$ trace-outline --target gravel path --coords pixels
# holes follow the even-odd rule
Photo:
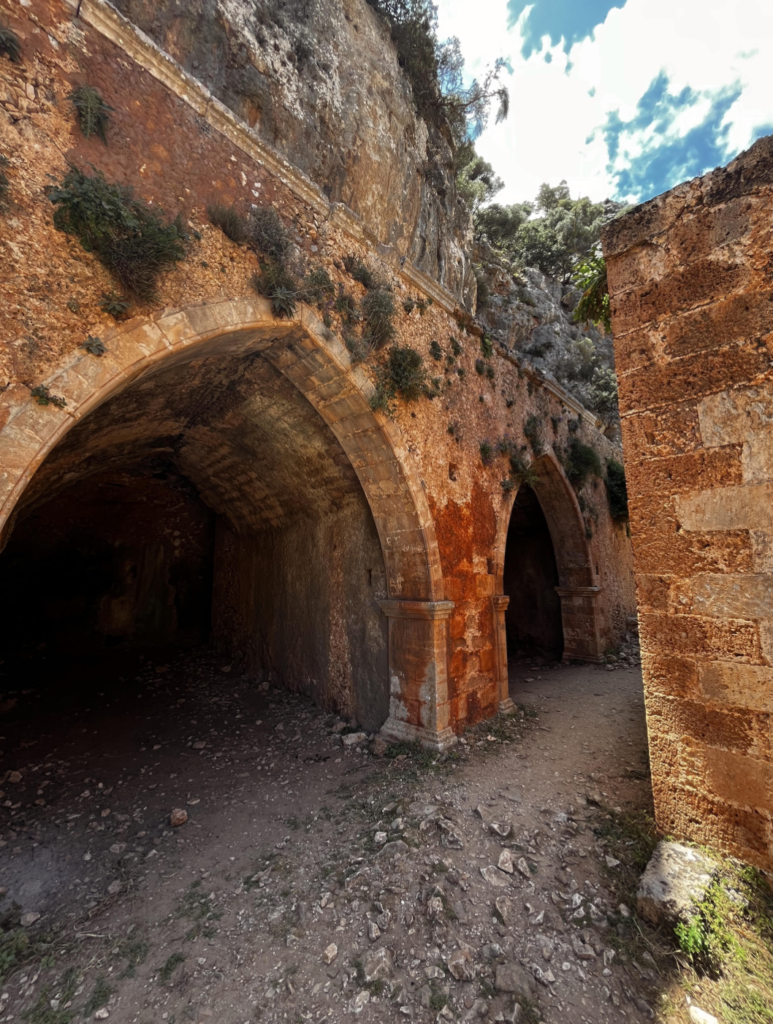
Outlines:
[[[233,1024],[256,1021],[517,1020],[565,1024],[650,1020],[657,977],[647,959],[631,954],[628,940],[636,923],[620,900],[620,818],[649,804],[643,700],[638,668],[512,664],[510,690],[518,710],[470,730],[452,754],[437,758],[407,747],[376,756],[368,739],[302,698],[243,679],[211,655],[197,653],[166,664],[144,662],[131,679],[112,680],[64,705],[39,693],[19,694],[4,716],[0,865],[2,881],[0,967],[0,1021],[64,1024],[77,1018],[149,1024],[213,1020]],[[176,809],[187,812],[187,822],[173,829],[169,815]]]

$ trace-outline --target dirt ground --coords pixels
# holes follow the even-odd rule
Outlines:
[[[470,730],[452,753],[437,757],[405,746],[375,757],[367,742],[304,698],[240,677],[213,655],[199,652],[166,663],[139,661],[135,673],[54,700],[53,690],[19,693],[6,702],[2,723],[0,884],[8,891],[1,902],[0,1021],[62,1024],[81,1018],[147,1024],[218,1020],[225,1024],[271,1021],[500,1020],[568,1024],[652,1020],[658,977],[646,957],[631,955],[628,937],[638,925],[619,895],[620,850],[631,844],[616,824],[650,806],[641,674],[636,667],[511,664],[511,692],[517,711]],[[170,812],[186,809],[188,822],[172,829]]]

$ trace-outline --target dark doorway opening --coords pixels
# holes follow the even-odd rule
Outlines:
[[[178,362],[152,370],[75,424],[39,467],[20,502],[0,557],[0,687],[12,716],[66,707],[69,700],[89,704],[136,688],[137,675],[150,664],[163,680],[171,677],[173,661],[206,646],[240,678],[297,691],[375,732],[384,722],[389,708],[386,621],[379,604],[387,596],[385,571],[377,529],[355,471],[331,430],[298,389],[261,355],[239,353]]]
[[[508,655],[515,658],[540,656],[547,659],[559,661],[563,653],[563,633],[560,598],[554,589],[560,584],[554,549],[548,525],[536,494],[528,485],[521,485],[512,510],[507,536],[503,582],[504,593],[510,597],[505,619],[506,624]]]

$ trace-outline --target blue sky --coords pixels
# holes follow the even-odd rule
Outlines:
[[[438,0],[440,37],[458,35],[469,73],[480,76],[497,57],[508,60],[511,113],[506,123],[489,126],[477,142],[478,148],[507,184],[497,201],[512,203],[533,197],[543,180],[555,184],[566,178],[573,195],[589,195],[596,201],[609,197],[630,202],[641,202],[687,179],[726,163],[760,136],[773,133],[773,0],[475,0]]]

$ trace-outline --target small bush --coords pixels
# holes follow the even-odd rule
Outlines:
[[[88,335],[86,339],[81,345],[88,353],[97,357],[101,357],[107,350],[101,339],[97,336]]]
[[[179,952],[175,952],[165,962],[159,970],[159,976],[162,983],[167,983],[176,969],[186,960],[186,956]]]
[[[8,166],[8,161],[6,157],[0,154],[0,210],[6,204],[10,188],[10,183],[3,169]]]
[[[68,97],[74,106],[82,133],[87,139],[96,134],[107,146],[107,138],[106,133],[113,108],[106,104],[96,88],[86,85],[80,85]]]
[[[602,478],[602,465],[598,454],[592,447],[581,442],[577,437],[573,437],[570,441],[564,455],[564,467],[569,481],[576,490],[583,486],[589,475],[593,475]]]
[[[413,402],[427,392],[427,375],[422,356],[410,346],[393,346],[389,351],[388,357],[380,366],[377,371],[376,391],[371,401],[371,408],[391,414],[394,410],[394,400],[400,398],[407,402]]]
[[[99,975],[96,981],[92,994],[83,1009],[83,1016],[90,1016],[96,1011],[107,1005],[114,990],[108,983],[104,975]]]
[[[364,262],[354,255],[349,255],[344,258],[343,262],[346,270],[354,280],[362,284],[367,290],[375,287],[377,283],[376,278],[373,272]]]
[[[7,56],[13,63],[21,63],[21,45],[17,35],[6,25],[0,23],[0,56]]]
[[[226,206],[222,204],[213,204],[207,207],[207,214],[212,224],[217,227],[232,241],[237,244],[244,244],[250,238],[247,219],[232,206]]]
[[[479,449],[481,460],[485,466],[490,466],[493,461],[495,453],[495,447],[488,441],[482,441],[479,445]]]
[[[31,394],[39,405],[44,406],[49,405],[53,405],[59,408],[64,408],[67,404],[66,400],[62,397],[51,394],[47,385],[39,385],[31,389]]]
[[[368,344],[351,332],[344,332],[344,343],[350,354],[353,365],[356,365],[367,360],[372,351]]]
[[[161,271],[184,258],[186,236],[179,216],[172,222],[166,222],[158,212],[143,201],[134,197],[130,188],[108,182],[100,172],[90,176],[72,166],[61,184],[49,189],[49,199],[57,208],[54,215],[54,224],[57,229],[77,237],[86,251],[92,252],[129,293],[147,302],[155,298],[157,278]]]
[[[479,376],[483,376],[485,372],[486,365],[483,359],[477,358],[475,361],[475,370]]]
[[[441,347],[437,341],[433,340],[430,344],[430,353],[432,357],[435,361],[441,361],[443,356],[443,351]]]
[[[480,343],[481,351],[485,359],[491,359],[494,353],[494,347],[492,339],[488,335],[484,333],[481,337]]]
[[[489,363],[487,363],[485,369],[485,374],[488,380],[492,383],[495,379],[495,372],[493,366]]]
[[[524,434],[530,444],[534,454],[538,456],[542,454],[543,447],[541,423],[540,418],[535,415],[530,415],[527,419],[523,429]]]
[[[100,304],[100,308],[111,316],[116,320],[121,320],[125,319],[131,307],[131,303],[124,297],[112,290],[108,293],[104,293]]]
[[[463,352],[463,348],[460,342],[453,336],[449,336],[450,345],[451,345],[452,354],[456,357],[460,356]]]
[[[305,301],[321,306],[324,301],[332,299],[335,293],[335,286],[326,269],[321,267],[314,270],[304,278],[299,291],[299,295]]]
[[[607,473],[605,481],[610,512],[612,519],[617,522],[626,522],[629,517],[627,489],[624,466],[615,460],[608,460],[607,465]]]
[[[247,223],[247,232],[249,244],[277,263],[284,265],[290,257],[292,250],[292,242],[288,232],[274,207],[261,207],[252,211]]]
[[[282,263],[270,260],[260,264],[261,275],[254,274],[251,279],[252,285],[259,294],[271,301],[273,314],[280,318],[290,318],[294,316],[297,308],[297,284]]]
[[[376,289],[369,292],[365,297],[362,304],[362,310],[366,323],[363,337],[373,348],[378,349],[382,348],[394,338],[396,332],[393,322],[396,310],[393,295],[385,289]]]
[[[344,322],[350,324],[358,323],[362,318],[355,299],[349,293],[345,291],[343,284],[339,284],[339,289],[334,304],[334,309],[341,317]]]

